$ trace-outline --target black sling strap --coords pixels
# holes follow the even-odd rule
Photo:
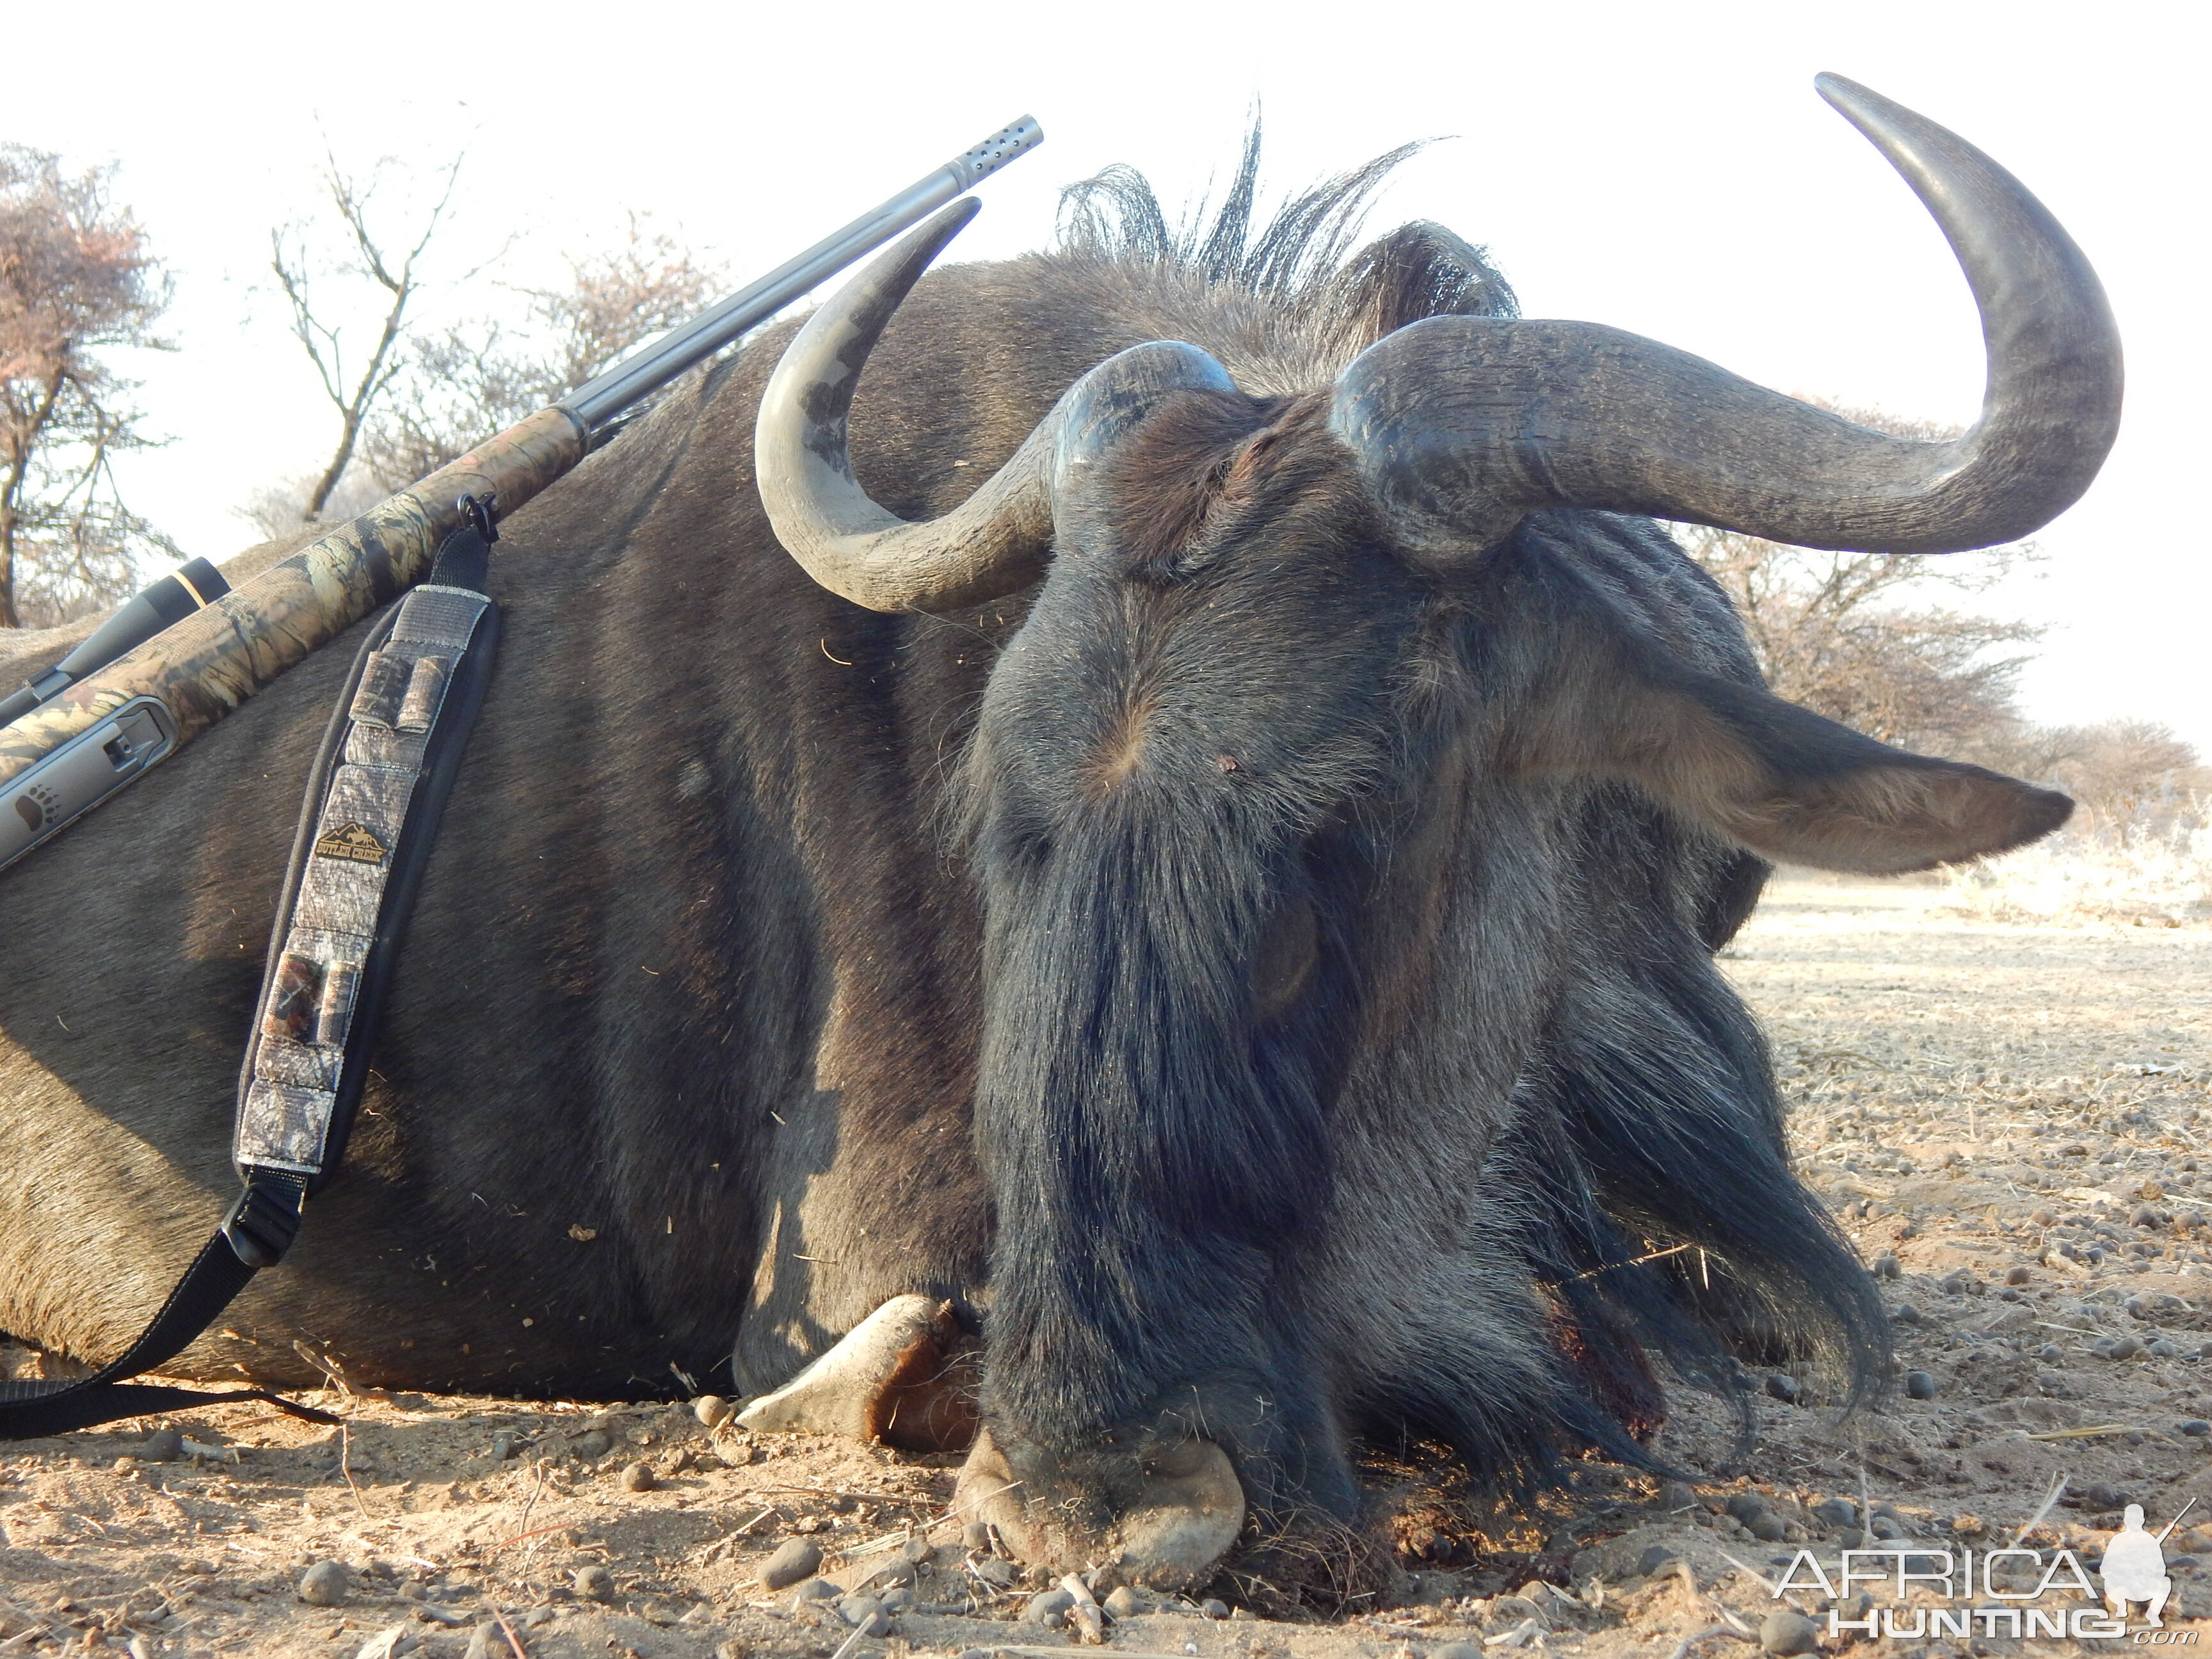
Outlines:
[[[370,1047],[438,825],[496,660],[500,613],[485,592],[489,545],[496,539],[495,501],[462,498],[471,521],[444,542],[428,582],[411,591],[373,627],[353,664],[310,776],[241,1073],[234,1151],[246,1187],[143,1332],[118,1358],[83,1380],[0,1380],[0,1440],[42,1437],[138,1415],[229,1402],[263,1401],[313,1422],[340,1419],[258,1388],[219,1393],[127,1381],[173,1358],[209,1328],[260,1270],[280,1261],[298,1232],[304,1200],[337,1173],[367,1076]]]

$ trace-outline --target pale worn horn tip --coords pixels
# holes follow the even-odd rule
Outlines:
[[[1815,74],[1813,83],[1815,92],[1832,107],[1850,117],[1870,104],[1889,106],[1892,102],[1860,82],[1830,70]]]
[[[1814,77],[1814,88],[1820,97],[1861,132],[1872,139],[1896,126],[1899,118],[1919,119],[1911,112],[1861,83],[1832,72],[1821,72]]]
[[[981,202],[973,196],[963,196],[926,218],[887,251],[886,254],[864,270],[859,283],[863,284],[879,270],[897,270],[901,297],[981,210]]]
[[[937,233],[939,238],[937,245],[940,247],[981,211],[982,201],[973,196],[963,196],[925,221],[923,228],[927,231]]]

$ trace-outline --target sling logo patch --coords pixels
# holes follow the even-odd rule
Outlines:
[[[316,855],[377,865],[384,864],[388,850],[373,832],[357,822],[349,821],[323,834],[313,845]]]

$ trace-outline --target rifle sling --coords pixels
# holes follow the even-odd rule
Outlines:
[[[173,1358],[210,1327],[259,1271],[280,1261],[298,1231],[303,1203],[337,1172],[368,1073],[372,1043],[435,834],[495,663],[501,615],[483,590],[493,512],[488,501],[442,545],[430,579],[386,611],[363,641],[335,708],[307,789],[240,1079],[233,1152],[245,1188],[143,1333],[118,1358],[83,1380],[0,1380],[0,1440],[38,1437],[148,1413],[255,1400],[318,1424],[340,1419],[259,1389],[217,1393],[127,1381]]]

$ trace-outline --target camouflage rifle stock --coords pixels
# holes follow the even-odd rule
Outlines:
[[[22,855],[193,738],[304,657],[426,575],[441,542],[463,521],[459,497],[496,494],[503,514],[524,503],[575,465],[617,416],[840,270],[872,252],[1042,142],[1041,129],[1025,116],[670,334],[410,488],[74,680],[53,670],[34,683],[37,706],[0,730],[0,866]]]

